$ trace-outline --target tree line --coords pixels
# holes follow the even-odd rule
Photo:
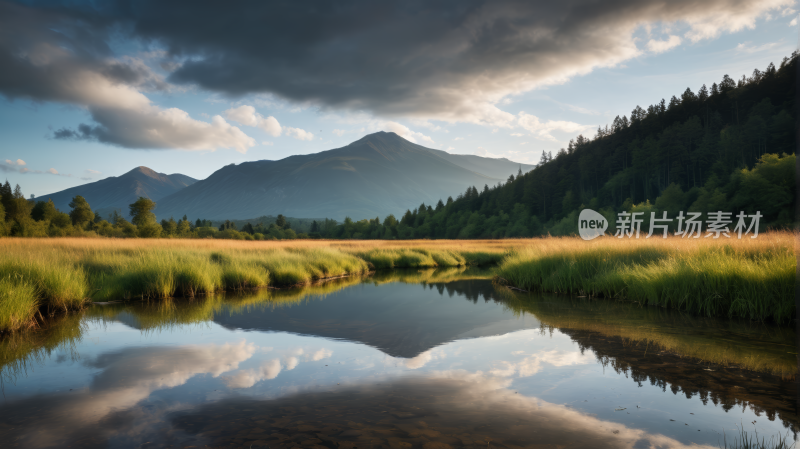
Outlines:
[[[399,220],[393,216],[357,221],[345,219],[344,223],[320,228],[310,234],[331,238],[492,238],[577,234],[578,212],[586,207],[598,211],[613,225],[618,212],[644,212],[646,227],[652,211],[674,217],[680,211],[702,212],[704,220],[713,211],[762,213],[762,227],[786,227],[791,225],[795,198],[795,81],[798,53],[794,52],[777,67],[772,63],[763,71],[756,69],[751,76],[735,80],[726,74],[719,84],[702,85],[695,94],[689,87],[683,93],[644,108],[637,106],[629,116],[616,117],[611,124],[598,129],[593,139],[580,135],[555,154],[545,152],[536,168],[529,172],[510,176],[506,182],[495,186],[470,187],[456,198],[406,211]]]
[[[130,221],[115,210],[112,214],[105,218],[94,212],[86,199],[81,196],[75,196],[69,205],[71,211],[63,212],[57,209],[51,200],[43,200],[25,199],[19,184],[13,190],[7,180],[0,188],[0,236],[39,237],[88,236],[160,238],[219,238],[245,240],[267,240],[308,238],[307,234],[293,230],[289,219],[279,214],[272,223],[265,224],[259,221],[255,226],[247,221],[238,230],[236,221],[226,220],[217,225],[210,220],[200,219],[192,222],[184,215],[179,221],[172,218],[158,222],[154,213],[156,203],[146,197],[141,197],[129,206]]]

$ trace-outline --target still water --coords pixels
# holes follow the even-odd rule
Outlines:
[[[742,429],[764,436],[786,435],[793,442],[798,428],[797,360],[794,330],[746,322],[706,319],[621,302],[517,293],[492,284],[486,271],[451,269],[401,272],[345,279],[297,290],[265,290],[249,295],[221,295],[182,302],[96,304],[83,314],[60,320],[48,328],[0,342],[3,396],[0,406],[0,440],[2,447],[184,447],[457,448],[661,448],[716,447]]]

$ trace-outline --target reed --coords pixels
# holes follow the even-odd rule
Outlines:
[[[588,242],[574,237],[542,239],[540,243],[513,249],[498,268],[498,278],[521,289],[625,299],[658,306],[678,309],[698,315],[735,317],[786,322],[793,318],[795,310],[794,297],[796,262],[793,249],[794,235],[790,232],[775,232],[761,235],[756,239],[690,240],[673,237],[665,239],[619,239],[607,237]]]

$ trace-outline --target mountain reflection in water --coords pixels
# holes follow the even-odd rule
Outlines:
[[[791,329],[741,322],[699,318],[625,303],[518,294],[492,284],[486,271],[451,269],[396,272],[361,278],[348,278],[296,290],[264,290],[254,293],[152,303],[128,303],[94,307],[43,330],[0,341],[5,398],[0,408],[0,437],[7,447],[160,447],[193,445],[199,447],[561,447],[716,447],[723,429],[730,436],[738,424],[767,436],[798,430],[795,334]]]

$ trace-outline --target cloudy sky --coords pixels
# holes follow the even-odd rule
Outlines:
[[[724,73],[738,79],[787,56],[798,47],[798,4],[793,0],[689,0],[435,1],[373,2],[367,1],[308,2],[303,0],[236,2],[95,0],[0,2],[0,174],[29,194],[40,195],[126,172],[141,164],[160,172],[204,178],[225,164],[306,154],[339,147],[377,130],[393,131],[419,144],[455,153],[487,155],[535,164],[543,151],[556,151],[581,132],[593,136],[597,128],[632,110],[722,79]]]

